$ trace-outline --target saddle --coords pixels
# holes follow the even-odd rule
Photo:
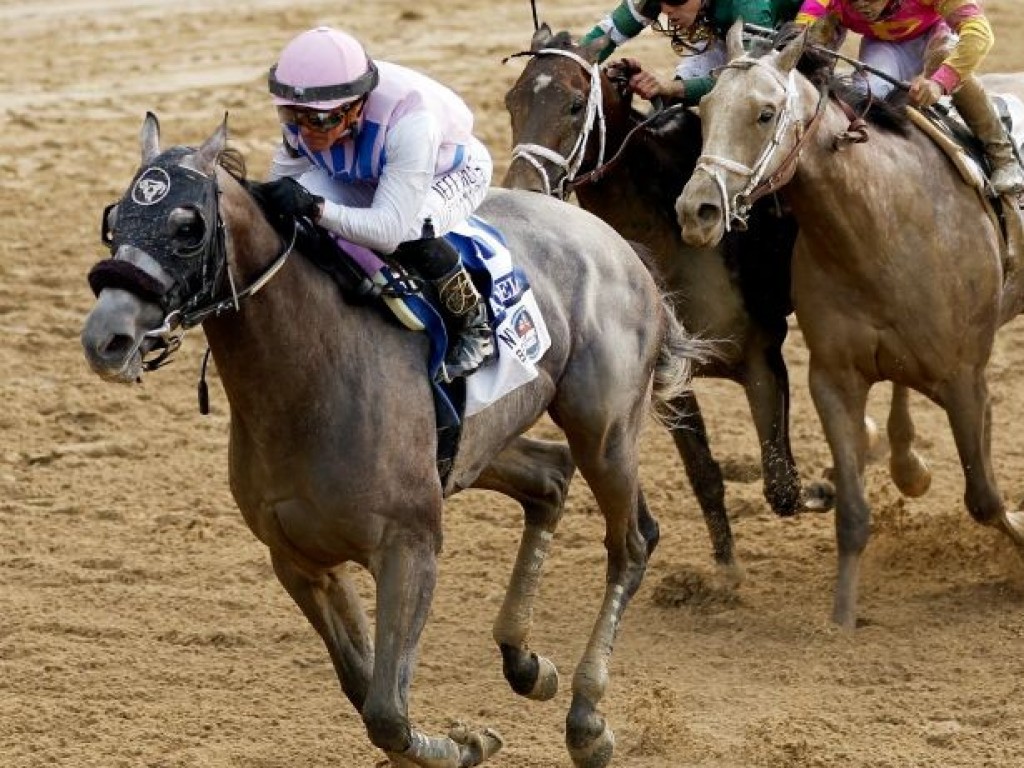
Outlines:
[[[984,147],[954,110],[942,107],[933,107],[925,110],[907,108],[909,119],[936,144],[949,158],[965,182],[977,192],[982,207],[1002,236],[1002,259],[1005,275],[1019,268],[1024,247],[1024,225],[1017,199],[1012,196],[999,196],[992,193],[988,179],[991,169]],[[1024,136],[1024,105],[1011,97],[993,96],[993,101],[1005,125],[1019,160]]]
[[[436,459],[442,486],[446,486],[457,453],[463,420],[540,375],[536,366],[552,342],[525,274],[514,264],[502,234],[476,215],[444,236],[457,252],[481,294],[488,299],[491,319],[499,352],[496,360],[465,379],[445,381],[441,375],[449,334],[437,303],[437,294],[429,281],[369,249],[338,238],[307,220],[294,220],[269,208],[261,197],[258,184],[248,183],[248,187],[274,229],[288,239],[295,227],[297,249],[335,282],[345,302],[379,307],[383,317],[413,331],[425,333],[430,341],[427,363],[427,370],[434,400],[438,442]]]

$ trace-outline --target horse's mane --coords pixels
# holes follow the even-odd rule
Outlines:
[[[901,89],[895,89],[883,98],[871,98],[861,90],[856,88],[847,77],[833,76],[829,83],[829,90],[833,98],[844,101],[852,107],[855,113],[862,114],[865,120],[881,130],[906,137],[910,136],[910,122],[906,112],[909,94]]]
[[[901,89],[894,89],[884,98],[870,98],[860,89],[854,86],[849,75],[836,75],[835,70],[836,59],[815,46],[807,46],[797,64],[797,70],[818,87],[824,85],[832,98],[848,104],[856,114],[881,130],[906,137],[910,135],[910,124],[906,112],[908,93]],[[758,58],[774,51],[773,40],[755,40],[749,54],[753,58]]]
[[[217,159],[218,164],[233,177],[238,181],[244,185],[246,178],[246,163],[243,154],[237,148],[231,147],[225,147],[220,154]]]
[[[910,123],[905,111],[908,101],[908,93],[901,89],[894,89],[884,98],[873,98],[854,85],[849,75],[836,75],[835,70],[836,60],[824,52],[814,47],[807,47],[797,65],[797,69],[816,85],[824,83],[831,97],[836,100],[844,102],[868,122],[881,130],[906,137],[910,135]]]

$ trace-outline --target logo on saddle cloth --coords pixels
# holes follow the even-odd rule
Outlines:
[[[536,365],[550,346],[551,339],[526,275],[515,265],[501,233],[479,217],[473,216],[444,236],[457,249],[463,264],[485,284],[484,295],[489,299],[491,322],[497,341],[498,358],[467,378],[465,416],[477,413],[510,392],[536,378],[538,374]],[[409,291],[401,280],[382,259],[371,251],[340,240],[339,246],[382,290],[382,298],[401,323],[411,330],[425,331],[431,339],[432,351],[428,365],[432,377],[443,358],[447,341],[444,325],[436,311],[421,294]]]

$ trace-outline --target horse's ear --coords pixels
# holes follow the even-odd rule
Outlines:
[[[196,169],[207,175],[213,175],[218,158],[226,147],[227,139],[227,122],[228,116],[226,112],[224,118],[218,128],[202,145],[196,154],[195,159]]]
[[[581,47],[580,53],[588,62],[592,63],[597,62],[601,54],[611,43],[611,37],[607,33],[597,38],[592,40]]]
[[[727,51],[727,59],[731,61],[744,55],[745,51],[743,43],[743,19],[738,17],[728,30],[726,37]]]
[[[142,164],[146,165],[161,152],[159,144],[160,132],[159,123],[157,117],[151,112],[147,111],[140,133]]]
[[[548,46],[553,36],[550,26],[546,22],[542,22],[532,36],[530,51],[536,51]]]
[[[782,72],[786,73],[792,70],[797,64],[804,52],[808,36],[808,30],[806,28],[790,42],[778,53],[777,61],[777,65]]]

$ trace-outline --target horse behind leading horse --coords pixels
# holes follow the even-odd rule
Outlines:
[[[501,747],[501,739],[490,729],[430,737],[411,724],[407,704],[417,646],[431,605],[441,544],[444,498],[435,463],[435,416],[427,375],[427,340],[386,321],[376,308],[341,301],[333,283],[281,241],[241,182],[218,163],[226,151],[226,123],[198,148],[160,151],[158,121],[149,114],[142,127],[142,170],[106,221],[113,258],[92,273],[98,297],[81,333],[85,356],[95,372],[109,381],[135,382],[168,325],[202,323],[230,406],[230,486],[248,527],[268,547],[276,575],[324,641],[346,696],[362,717],[370,738],[396,765],[449,768],[478,765]],[[613,640],[627,604],[639,586],[658,535],[638,481],[639,433],[652,405],[677,399],[688,385],[690,358],[703,350],[687,338],[633,248],[602,221],[571,205],[527,192],[492,190],[478,213],[502,231],[537,297],[552,341],[537,378],[466,420],[448,491],[472,487],[501,491],[522,504],[526,523],[513,573],[494,630],[509,683],[518,694],[550,700],[559,680],[553,664],[528,648],[533,608],[544,560],[576,465],[589,483],[606,523],[607,570],[601,607],[572,682],[572,703],[566,719],[566,742],[575,766],[599,768],[610,761],[615,739],[597,707],[607,688]],[[376,581],[376,624],[374,632],[343,565],[350,560],[365,567]],[[570,447],[520,437],[545,411],[564,431]],[[166,205],[132,205],[141,195],[154,204],[162,183],[174,190]]]
[[[833,456],[837,491],[836,526],[839,560],[833,620],[852,630],[857,619],[857,586],[860,558],[868,541],[870,512],[862,479],[866,442],[862,426],[868,391],[876,381],[893,381],[895,397],[905,399],[907,386],[922,393],[946,410],[966,480],[965,502],[975,520],[1003,531],[1019,549],[1024,548],[1024,512],[1007,510],[995,480],[990,452],[992,417],[985,371],[999,325],[1020,312],[1024,272],[1004,269],[1004,244],[996,222],[982,210],[976,190],[967,185],[932,141],[912,128],[868,126],[868,141],[837,150],[836,138],[845,135],[851,121],[840,105],[795,69],[805,41],[800,37],[782,51],[757,58],[744,54],[739,25],[727,36],[731,60],[699,107],[705,128],[704,157],[676,204],[685,239],[696,245],[717,243],[742,200],[736,197],[754,177],[770,178],[776,173],[800,225],[793,263],[793,293],[797,317],[810,353],[809,386]],[[913,433],[908,414],[902,427],[889,430],[895,458],[890,462],[898,486],[912,489],[923,471],[910,447]],[[1024,96],[1024,73],[1000,80],[1001,90],[1013,86],[1017,96]],[[1015,200],[1002,201],[1008,215],[1017,215]]]
[[[631,96],[596,63],[604,38],[585,46],[575,44],[567,31],[554,33],[543,23],[532,36],[527,64],[504,99],[510,114],[514,151],[503,186],[566,196],[574,190],[581,206],[611,224],[620,234],[647,247],[663,284],[672,292],[676,314],[687,330],[706,338],[722,340],[716,355],[696,365],[695,376],[726,378],[743,386],[759,442],[765,498],[778,515],[792,515],[803,508],[828,509],[833,493],[827,483],[812,483],[802,490],[789,439],[790,397],[787,367],[782,354],[790,314],[789,265],[796,232],[795,222],[768,199],[754,210],[748,231],[732,231],[723,242],[700,248],[682,242],[673,206],[701,151],[701,121],[690,111],[676,108],[648,123],[631,105]],[[676,407],[684,416],[670,430],[711,534],[715,562],[735,579],[740,575],[727,513],[722,471],[712,454],[699,404],[692,391]]]

